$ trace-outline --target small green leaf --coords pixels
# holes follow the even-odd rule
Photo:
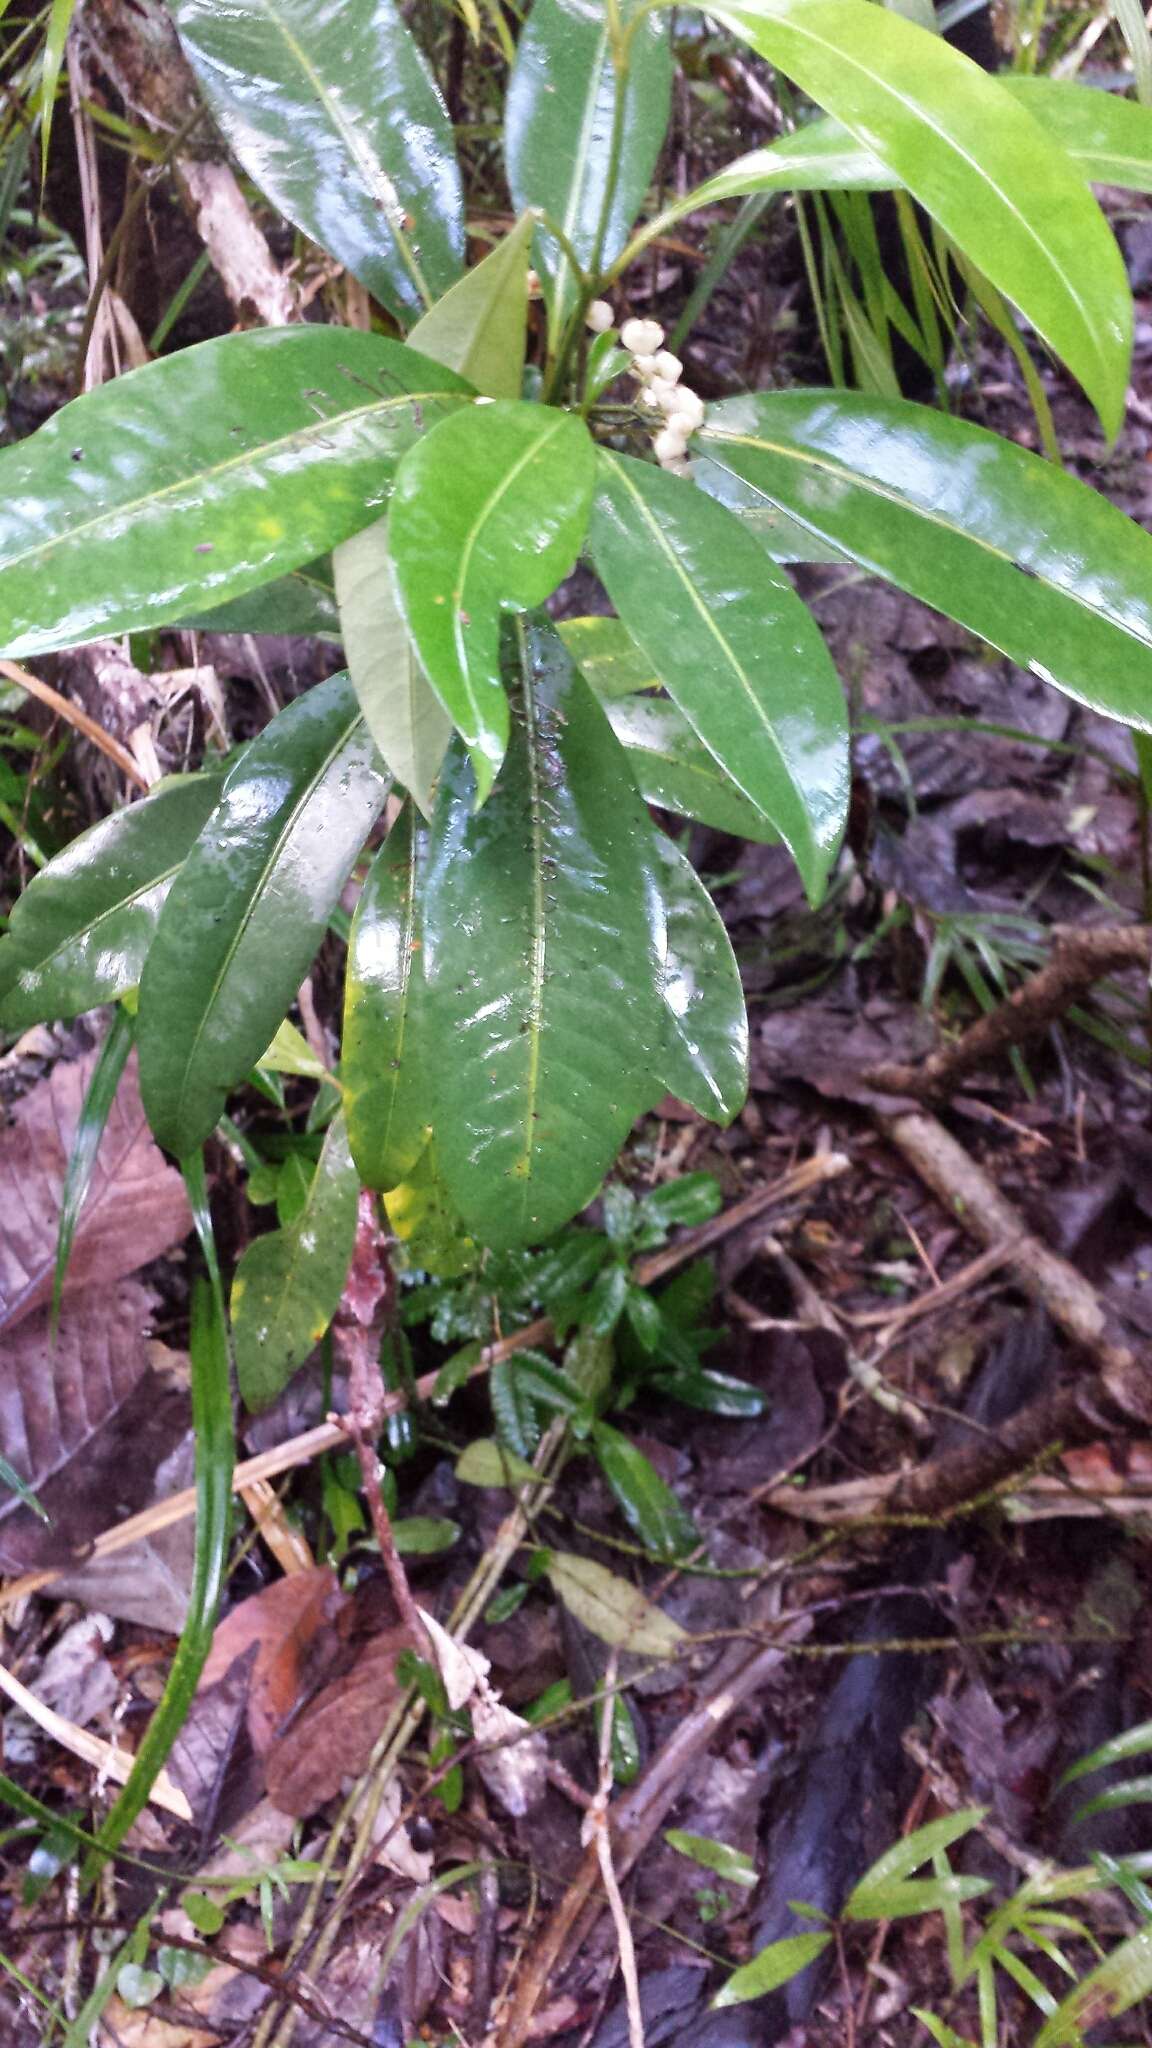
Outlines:
[[[621,250],[648,189],[668,124],[673,62],[667,24],[651,12],[634,26],[640,0],[622,0],[619,13],[623,26],[632,26],[623,115],[614,148],[613,133],[617,83],[607,8],[577,0],[535,0],[519,38],[505,106],[505,157],[514,204],[519,212],[534,207],[545,209],[560,228],[579,265],[594,270],[610,263]],[[544,228],[537,237],[537,261],[549,295],[555,333],[574,311],[579,284],[569,258]]]
[[[678,1226],[693,1227],[708,1221],[718,1214],[724,1203],[719,1184],[712,1173],[698,1172],[680,1175],[645,1193],[642,1204],[645,1220],[658,1223],[665,1231]]]
[[[652,1383],[666,1396],[707,1413],[737,1418],[752,1418],[764,1413],[768,1404],[766,1396],[757,1388],[740,1379],[702,1368],[689,1371],[659,1372]]]
[[[465,377],[477,391],[494,399],[520,399],[526,347],[528,291],[527,278],[534,221],[527,213],[478,265],[467,272],[410,331],[410,345]]]
[[[649,1550],[662,1557],[680,1557],[698,1548],[700,1539],[694,1524],[649,1461],[627,1437],[605,1423],[595,1423],[591,1433],[592,1444],[605,1477],[630,1526]]]
[[[634,1587],[589,1558],[558,1551],[547,1552],[546,1573],[557,1595],[572,1614],[599,1639],[640,1656],[671,1658],[685,1639],[685,1631],[673,1619],[651,1603]]]
[[[6,979],[6,992],[0,1004],[0,1023],[17,1030],[36,1022],[77,1015],[117,997],[138,983],[167,891],[219,799],[223,780],[214,774],[173,778],[146,798],[115,812],[82,834],[36,875],[12,908],[8,936],[0,941],[0,974]]]
[[[76,1229],[89,1189],[105,1127],[133,1044],[135,1021],[123,1008],[116,1008],[90,1078],[75,1130],[60,1197],[51,1317],[53,1332],[58,1320],[70,1254]]]
[[[865,1880],[855,1887],[843,1909],[843,1918],[853,1921],[874,1921],[914,1916],[941,1910],[951,1902],[962,1903],[985,1894],[991,1887],[985,1879],[951,1876],[876,1883]]]
[[[460,1526],[455,1522],[447,1519],[426,1517],[409,1517],[393,1521],[392,1530],[398,1552],[402,1555],[439,1555],[452,1548],[460,1537]]]
[[[247,1407],[255,1412],[269,1405],[324,1334],[340,1300],[355,1240],[359,1183],[348,1146],[343,1117],[338,1115],[329,1127],[303,1210],[289,1227],[266,1234],[249,1245],[238,1264],[231,1295],[232,1335],[238,1385]]]
[[[425,1059],[425,1034],[419,1015],[422,979],[419,969],[419,883],[426,837],[409,802],[400,813],[364,884],[353,921],[347,961],[342,1066],[350,1144],[364,1185],[387,1192],[400,1185],[413,1172],[430,1139],[430,1082]]]
[[[810,896],[818,899],[842,832],[847,804],[847,727],[842,688],[814,621],[771,558],[735,516],[684,481],[646,464],[602,451],[598,455],[598,486],[591,527],[592,556],[619,614],[649,657],[681,712],[745,797],[777,828],[793,853]]]
[[[464,254],[463,200],[450,120],[428,68],[398,9],[388,0],[232,0],[171,0],[177,26],[209,104],[239,160],[279,211],[358,277],[386,306],[403,317],[418,313],[459,276]]]
[[[455,1468],[455,1477],[466,1484],[484,1487],[510,1488],[525,1482],[540,1482],[540,1473],[527,1460],[495,1439],[474,1439],[459,1456]]]
[[[116,1990],[124,2005],[131,2010],[142,2009],[152,2003],[164,1988],[164,1979],[159,1971],[146,1968],[137,1963],[129,1962],[120,1969],[116,1981]]]
[[[294,1077],[322,1081],[329,1078],[329,1069],[318,1057],[300,1031],[286,1018],[281,1023],[257,1065],[273,1072]]]
[[[606,703],[608,720],[625,749],[639,789],[646,802],[699,821],[734,836],[763,843],[778,843],[780,834],[759,809],[742,794],[675,705],[665,698],[631,695]]]
[[[431,1140],[403,1182],[385,1194],[385,1207],[390,1227],[404,1249],[409,1263],[443,1279],[456,1278],[476,1265],[476,1246],[468,1235],[441,1171],[436,1140]]]
[[[683,852],[664,832],[652,828],[654,887],[649,900],[665,1015],[664,1049],[661,1072],[668,1091],[717,1123],[729,1124],[744,1104],[748,1088],[748,1024],[739,969],[725,927],[711,899]],[[648,1216],[657,1213],[649,1201]]]
[[[224,1925],[225,1913],[213,1898],[204,1892],[189,1890],[181,1895],[180,1904],[197,1931],[209,1938],[218,1933]]]
[[[1093,708],[1148,730],[1152,724],[1152,538],[1099,493],[1007,439],[926,407],[844,393],[794,392],[739,398],[713,408],[700,442],[707,455],[836,545],[846,557],[962,623],[1032,673]]]
[[[830,1932],[813,1932],[783,1938],[767,1946],[750,1962],[734,1972],[714,1998],[710,2009],[717,2010],[762,1996],[790,1981],[810,1965],[828,1946],[833,1938]]]
[[[759,1879],[759,1874],[752,1859],[745,1854],[718,1840],[677,1829],[665,1829],[664,1838],[672,1848],[727,1881],[748,1888],[754,1888]]]
[[[598,697],[607,702],[659,687],[659,678],[653,666],[634,641],[621,620],[599,615],[558,621],[556,629],[572,658]]]
[[[367,726],[388,769],[426,815],[430,809],[432,794],[453,726],[423,671],[410,640],[396,594],[387,538],[388,522],[385,517],[354,535],[334,549],[333,560],[341,634],[349,671]]]
[[[159,1141],[182,1158],[213,1129],[229,1089],[255,1065],[284,1017],[324,932],[328,916],[384,799],[386,783],[347,678],[341,673],[296,700],[249,746],[225,782],[218,806],[167,898],[142,976],[138,1030],[142,1094],[150,1123]]]
[[[508,743],[508,706],[501,673],[501,609],[524,610],[543,603],[573,564],[584,537],[593,487],[595,451],[586,427],[576,416],[533,404],[494,401],[441,421],[398,467],[389,522],[389,542],[399,600],[425,670],[471,754],[476,775],[478,805],[486,799]]]
[[[231,334],[164,357],[67,404],[31,437],[0,453],[0,650],[19,657],[168,623],[243,595],[321,554],[377,517],[396,459],[469,388],[454,373],[396,342],[333,326],[304,325]]]
[[[502,1360],[493,1365],[489,1377],[490,1399],[499,1441],[526,1460],[536,1448],[541,1434],[539,1422],[530,1392],[516,1371],[513,1360]]]
[[[937,1852],[948,1848],[979,1825],[987,1810],[981,1806],[959,1810],[928,1823],[896,1841],[866,1872],[849,1897],[847,1911],[860,1893],[904,1880],[930,1860]]]
[[[1063,1774],[1058,1783],[1061,1788],[1084,1776],[1152,1751],[1152,1719],[1141,1723],[1112,1738],[1080,1759]]]

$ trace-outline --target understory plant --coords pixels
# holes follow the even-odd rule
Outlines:
[[[723,925],[677,839],[648,808],[787,846],[815,903],[840,854],[850,779],[845,697],[819,630],[787,575],[789,561],[830,558],[890,580],[1084,704],[1152,729],[1152,541],[1099,494],[1006,439],[892,396],[809,390],[753,391],[704,405],[647,304],[650,250],[681,218],[737,196],[895,190],[1078,380],[1111,437],[1121,424],[1133,314],[1123,262],[1089,180],[1152,188],[1152,112],[1049,79],[989,78],[926,26],[863,0],[746,0],[709,9],[719,27],[797,87],[812,118],[655,214],[647,202],[668,126],[675,61],[671,8],[642,0],[533,0],[513,52],[501,116],[513,225],[469,267],[469,212],[451,124],[429,60],[390,0],[171,0],[174,19],[210,109],[240,164],[280,212],[366,288],[371,331],[307,323],[228,335],[162,358],[78,399],[0,461],[0,646],[9,666],[102,637],[180,627],[309,633],[343,645],[346,666],[294,700],[246,745],[113,811],[34,875],[0,944],[0,1024],[14,1029],[120,1002],[152,1131],[185,1168],[212,1281],[192,1333],[202,1486],[200,1574],[175,1690],[187,1693],[216,1593],[227,1520],[228,1346],[201,1160],[237,1086],[288,1071],[318,1082],[315,1156],[237,1272],[231,1307],[250,1405],[269,1402],[334,1315],[354,1243],[360,1187],[380,1191],[391,1230],[424,1269],[549,1241],[594,1197],[632,1122],[669,1093],[722,1124],[739,1112],[747,1085],[747,1029],[739,975]],[[361,882],[348,940],[340,1063],[332,1074],[285,1020],[354,872]],[[613,615],[556,621],[546,607],[581,559],[604,586]],[[111,1832],[117,1834],[164,1742],[157,1731]]]

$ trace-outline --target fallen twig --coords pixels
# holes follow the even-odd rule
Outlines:
[[[110,1778],[121,1784],[129,1777],[136,1760],[132,1753],[119,1748],[62,1716],[42,1702],[5,1667],[0,1664],[0,1690],[31,1720],[56,1743],[94,1767],[102,1778]],[[154,1780],[149,1796],[150,1801],[184,1821],[191,1821],[192,1814],[186,1797],[162,1769]]]
[[[49,685],[15,662],[4,659],[0,661],[0,674],[43,703],[96,746],[139,789],[146,791],[150,785],[133,756],[108,732],[85,712]]]

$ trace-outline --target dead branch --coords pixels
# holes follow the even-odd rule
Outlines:
[[[1135,925],[1122,927],[1056,927],[1051,959],[993,1011],[977,1020],[951,1044],[941,1047],[917,1065],[883,1064],[868,1070],[863,1079],[871,1086],[888,1094],[928,1099],[948,1094],[958,1083],[999,1054],[1043,1032],[1104,977],[1126,968],[1147,967],[1152,949],[1152,926]]]

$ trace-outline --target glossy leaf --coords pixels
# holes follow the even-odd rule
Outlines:
[[[12,909],[8,936],[0,941],[0,1024],[19,1030],[39,1021],[74,1016],[117,997],[138,983],[167,891],[219,799],[223,780],[215,774],[172,778],[143,799],[111,814],[74,840],[31,881]]]
[[[54,1336],[58,1324],[67,1269],[79,1219],[90,1189],[97,1156],[133,1042],[135,1020],[121,1007],[116,1008],[95,1063],[76,1126],[60,1198],[60,1211],[52,1299],[51,1324]]]
[[[591,534],[594,563],[622,620],[654,665],[674,702],[737,787],[775,825],[793,853],[810,896],[818,898],[842,832],[847,800],[847,732],[843,692],[815,622],[763,548],[733,515],[691,485],[648,464],[601,452]]]
[[[268,1407],[324,1334],[340,1300],[355,1242],[360,1179],[353,1164],[343,1116],[338,1114],[328,1129],[303,1210],[290,1226],[254,1239],[240,1258],[231,1293],[232,1340],[239,1390],[250,1411]]]
[[[1148,192],[1152,189],[1152,110],[1111,92],[1043,76],[1002,74],[997,81],[1064,150],[1084,180]],[[820,119],[738,159],[668,209],[669,221],[728,198],[776,191],[889,190],[900,184],[886,164],[836,120]]]
[[[557,1596],[580,1623],[601,1640],[640,1656],[673,1657],[686,1637],[683,1627],[642,1595],[630,1582],[617,1576],[591,1558],[553,1550],[548,1553],[547,1576]]]
[[[508,705],[500,668],[501,608],[523,610],[543,603],[572,566],[586,531],[594,477],[594,447],[585,425],[573,415],[529,403],[492,402],[445,420],[398,467],[389,524],[389,541],[401,607],[428,675],[473,758],[478,803],[485,801],[508,744]]]
[[[717,17],[788,75],[880,158],[996,287],[1017,305],[1040,335],[1078,377],[1110,434],[1117,431],[1123,414],[1132,338],[1132,298],[1115,238],[1082,178],[1035,120],[990,77],[953,47],[890,11],[852,0],[757,0],[757,4],[722,6]]]
[[[783,1938],[769,1945],[749,1962],[733,1972],[712,2001],[712,2010],[719,2009],[763,1996],[787,1983],[810,1965],[829,1945],[833,1938],[831,1932],[810,1932]]]
[[[608,616],[590,616],[558,621],[556,629],[585,679],[604,702],[659,687],[659,679],[652,665],[633,640],[622,621]]]
[[[744,1105],[748,1086],[748,1025],[740,974],[723,921],[688,859],[664,832],[652,830],[656,897],[653,909],[657,954],[662,967],[661,990],[666,1013],[665,1050],[661,1070],[668,1091],[711,1120],[728,1124]]]
[[[73,401],[25,441],[0,453],[0,649],[16,657],[172,622],[235,598],[318,556],[377,516],[397,458],[466,386],[454,373],[378,336],[329,327],[305,326],[228,335],[161,359]]]
[[[633,695],[612,700],[605,706],[610,724],[626,750],[638,787],[647,802],[677,814],[692,818],[740,838],[767,843],[778,842],[780,835],[757,807],[742,794],[701,741],[678,708],[667,699]]]
[[[467,378],[475,390],[490,397],[515,400],[521,397],[527,331],[528,271],[534,222],[526,214],[480,263],[464,275],[413,328],[409,337],[412,346]]]
[[[701,441],[711,463],[733,472],[856,561],[971,629],[1023,667],[1100,711],[1146,729],[1152,726],[1152,538],[1101,495],[1035,455],[988,431],[906,402],[863,398],[859,394],[799,391],[731,400],[713,408]]]
[[[744,1853],[721,1841],[682,1830],[673,1828],[664,1830],[664,1839],[674,1850],[713,1872],[724,1881],[752,1889],[758,1881],[758,1873],[752,1859]]]
[[[505,769],[484,811],[475,814],[473,773],[458,748],[451,751],[433,824],[424,897],[424,943],[435,1125],[445,1175],[467,1224],[489,1245],[508,1246],[547,1238],[592,1198],[634,1116],[661,1092],[654,1068],[662,1024],[646,916],[645,877],[651,827],[601,710],[548,627],[516,625],[506,629],[516,720]]]
[[[953,1874],[947,1876],[880,1883],[862,1883],[856,1887],[843,1909],[843,1918],[852,1921],[882,1920],[916,1916],[944,1909],[947,1905],[967,1902],[986,1893],[991,1888],[987,1880]]]
[[[612,179],[612,140],[617,81],[612,59],[607,9],[594,0],[535,0],[519,39],[505,108],[505,157],[516,210],[543,207],[562,230],[578,262],[586,269],[603,268],[619,253],[644,200],[665,135],[670,107],[672,64],[667,23],[650,13],[632,36],[616,177]],[[574,309],[579,287],[572,265],[544,229],[537,239],[538,265],[549,289],[554,328],[558,330]],[[627,25],[638,11],[637,0],[622,0],[620,16]]]
[[[752,1418],[763,1414],[768,1404],[765,1395],[749,1383],[731,1376],[700,1368],[695,1370],[669,1373],[662,1371],[655,1375],[654,1383],[664,1395],[703,1412],[735,1418]]]
[[[1144,1721],[1112,1738],[1079,1759],[1060,1777],[1059,1786],[1063,1787],[1087,1775],[1152,1751],[1152,1721]]]
[[[1063,1999],[1036,2037],[1035,2048],[1058,2048],[1058,2044],[1077,2043],[1082,2037],[1081,2030],[1118,2016],[1152,1993],[1152,1926],[1146,1925],[1123,1941]]]
[[[175,883],[160,919],[142,978],[138,1027],[142,1092],[150,1123],[160,1141],[181,1158],[213,1129],[229,1089],[257,1062],[289,1007],[325,929],[327,919],[384,798],[386,783],[346,675],[340,673],[293,703],[249,746],[225,782],[218,808]]]
[[[476,1486],[510,1488],[521,1483],[538,1483],[541,1475],[529,1462],[495,1439],[481,1438],[470,1442],[457,1460],[454,1474],[459,1481]]]
[[[864,1892],[903,1881],[935,1856],[972,1831],[984,1819],[987,1808],[971,1807],[944,1815],[901,1837],[870,1866],[850,1896],[848,1907]]]
[[[342,1068],[351,1149],[364,1185],[387,1192],[408,1178],[427,1146],[430,1133],[429,1081],[419,1007],[423,984],[417,967],[420,940],[419,897],[424,835],[408,803],[396,821],[365,882],[353,922],[347,963]]]
[[[411,642],[397,598],[387,540],[388,522],[384,517],[337,546],[333,557],[341,633],[349,672],[368,728],[387,767],[426,814],[453,726],[424,673]]]
[[[435,1140],[429,1143],[404,1181],[386,1194],[384,1204],[390,1228],[404,1249],[409,1264],[443,1279],[456,1278],[475,1266],[477,1253],[454,1204],[441,1171]]]
[[[661,1479],[647,1457],[627,1437],[605,1423],[594,1424],[591,1441],[598,1462],[625,1517],[642,1543],[659,1558],[683,1557],[698,1547],[700,1539],[694,1524],[666,1483]]]
[[[425,61],[392,0],[170,0],[181,38],[213,112],[241,164],[282,214],[349,269],[382,302],[401,317],[416,314],[453,283],[463,267],[464,238],[462,193],[450,120]]]
[[[217,607],[189,613],[178,622],[179,628],[211,633],[273,635],[297,635],[339,640],[339,620],[330,561],[323,561],[303,567]]]

